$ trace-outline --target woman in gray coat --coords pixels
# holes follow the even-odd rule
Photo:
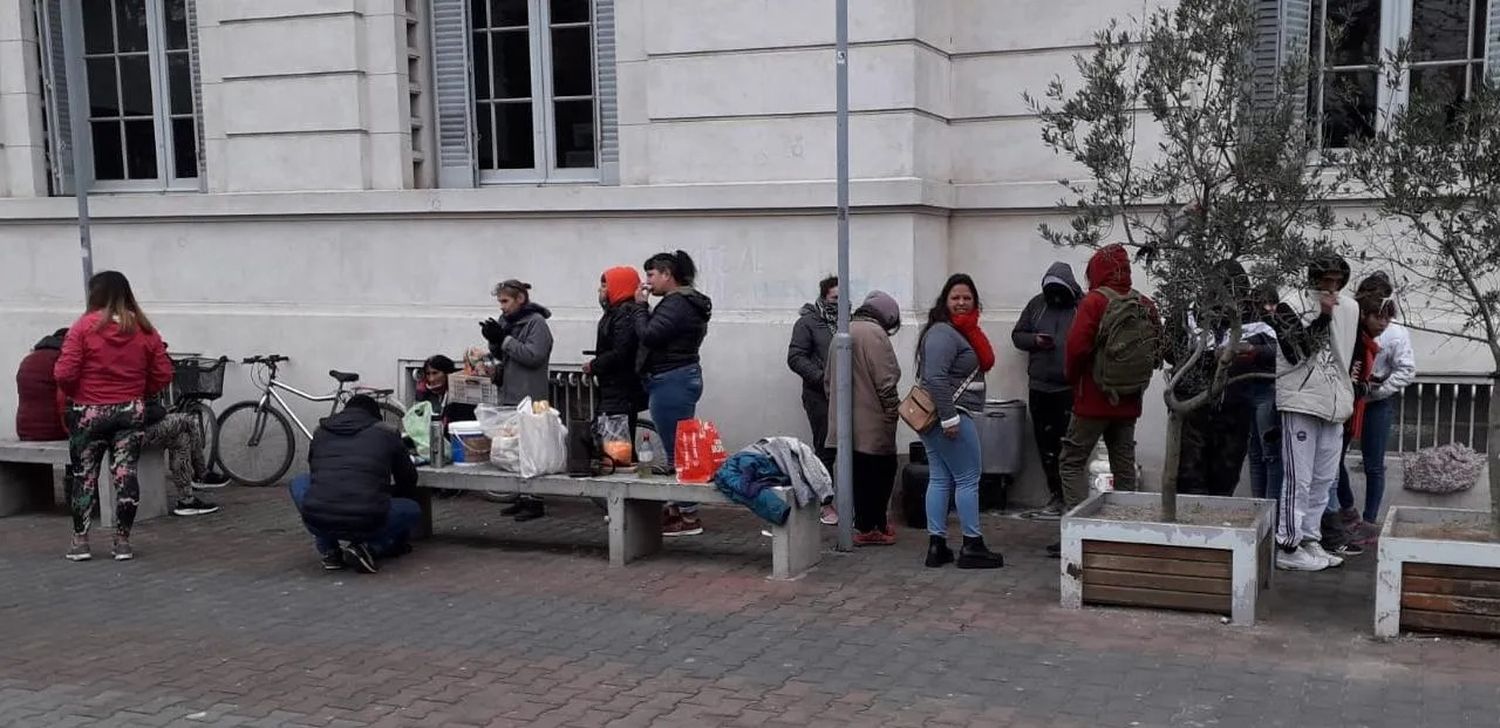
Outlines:
[[[530,301],[531,284],[514,279],[508,279],[496,285],[493,291],[503,313],[500,321],[493,318],[480,322],[481,330],[489,345],[490,353],[498,360],[495,377],[501,405],[513,407],[529,397],[533,401],[550,400],[549,368],[553,339],[547,320],[551,314],[549,310]],[[514,516],[518,521],[527,521],[542,517],[545,512],[541,499],[523,495],[501,513]]]

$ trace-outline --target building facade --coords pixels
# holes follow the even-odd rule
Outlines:
[[[705,350],[706,392],[700,413],[718,422],[732,444],[775,431],[805,434],[796,381],[783,362],[791,321],[835,262],[833,0],[0,0],[0,361],[16,361],[42,333],[67,324],[80,310],[81,287],[74,189],[90,189],[95,268],[125,271],[174,350],[241,356],[271,352],[289,355],[288,381],[317,389],[329,367],[362,371],[368,384],[394,385],[396,361],[481,344],[476,320],[495,314],[490,289],[502,277],[529,280],[536,300],[554,310],[555,362],[579,362],[593,341],[598,273],[666,249],[693,254],[716,311]],[[1007,345],[1009,328],[1053,259],[1082,263],[1078,253],[1051,249],[1036,233],[1060,194],[1056,181],[1075,171],[1045,148],[1021,93],[1071,73],[1073,57],[1107,19],[1140,12],[1141,3],[1121,0],[856,0],[851,3],[852,279],[843,290],[858,296],[875,287],[894,294],[915,324],[951,271],[972,273],[986,302],[985,324],[1003,356],[989,380],[992,398],[1025,397],[1025,361]],[[1367,24],[1365,46],[1329,49],[1327,72],[1360,75],[1368,55],[1409,35],[1432,38],[1431,72],[1467,80],[1500,63],[1500,13],[1475,0],[1367,0],[1355,14]],[[1258,1],[1286,41],[1326,10],[1319,1]],[[1424,366],[1443,371],[1482,369],[1483,360],[1457,345],[1423,341]],[[1148,472],[1159,465],[1163,414],[1156,397],[1139,436]],[[88,105],[88,128],[73,148],[68,104]],[[230,371],[230,400],[248,386],[242,372]],[[899,337],[908,363],[915,325]],[[4,391],[0,411],[13,412],[13,392]],[[87,180],[69,173],[75,156]],[[1394,102],[1379,89],[1370,104]]]

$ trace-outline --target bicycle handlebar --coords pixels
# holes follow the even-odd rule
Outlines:
[[[271,354],[269,355],[259,355],[243,359],[241,363],[247,365],[260,364],[274,365],[281,362],[289,361],[289,357],[284,356],[277,354]]]

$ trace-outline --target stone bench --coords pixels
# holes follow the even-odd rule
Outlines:
[[[3,439],[0,443],[0,517],[49,508],[59,500],[56,484],[61,481],[61,472],[70,459],[67,443],[61,441],[31,442]],[[137,509],[137,522],[165,515],[169,509],[170,497],[167,491],[165,451],[160,449],[148,449],[142,451],[138,472],[141,499]],[[114,490],[107,461],[101,469],[98,526],[108,529],[114,528]]]
[[[710,504],[734,504],[711,485],[683,484],[660,478],[646,478],[623,474],[578,479],[560,474],[527,479],[484,465],[467,467],[419,468],[421,488],[428,489],[499,492],[543,496],[598,498],[606,501],[609,515],[609,552],[611,565],[618,567],[661,550],[662,503],[677,501]],[[818,505],[797,508],[794,495],[788,488],[776,488],[780,496],[792,507],[787,521],[782,527],[763,522],[771,532],[772,580],[786,580],[798,578],[823,558]],[[431,533],[431,494],[423,489],[420,500],[423,510],[422,534]]]

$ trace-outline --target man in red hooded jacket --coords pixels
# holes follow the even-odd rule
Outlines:
[[[1132,277],[1128,252],[1121,244],[1111,244],[1096,252],[1087,265],[1086,276],[1089,291],[1080,301],[1067,337],[1064,365],[1065,378],[1072,384],[1074,393],[1073,415],[1063,443],[1059,464],[1064,493],[1065,511],[1075,507],[1088,497],[1087,464],[1094,447],[1102,437],[1108,451],[1116,489],[1127,490],[1136,489],[1135,425],[1142,412],[1142,394],[1110,398],[1094,379],[1094,360],[1100,325],[1111,299],[1100,289],[1108,288],[1121,295],[1132,292]],[[1159,329],[1161,325],[1156,304],[1142,295],[1141,299]]]

